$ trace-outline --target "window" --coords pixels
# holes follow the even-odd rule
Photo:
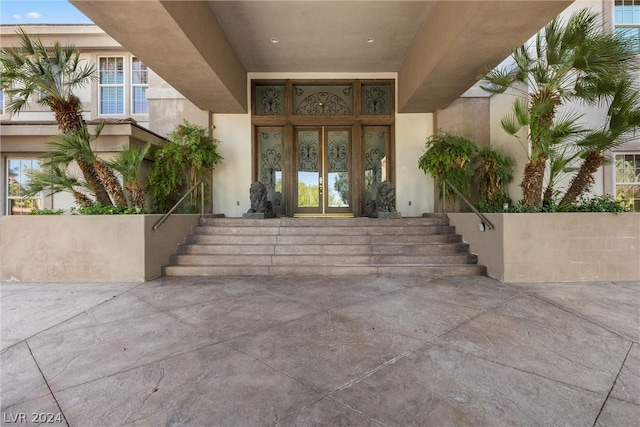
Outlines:
[[[148,114],[148,107],[146,95],[148,84],[148,71],[146,65],[136,58],[132,58],[131,78],[132,92],[132,114]]]
[[[616,197],[620,198],[623,197],[629,200],[629,209],[635,212],[640,212],[640,154],[615,154],[615,171],[616,193]]]
[[[41,209],[42,199],[41,195],[33,198],[24,198],[24,190],[29,182],[28,171],[39,169],[39,162],[35,159],[8,159],[7,176],[7,215],[28,215],[33,210],[37,210]]]
[[[103,57],[99,59],[99,112],[103,115],[120,115],[124,114],[124,58],[120,57]]]
[[[116,115],[121,116],[125,115],[148,114],[147,92],[149,75],[147,66],[136,57],[100,57],[98,61],[99,73],[99,115]]]
[[[636,53],[640,53],[640,0],[616,0],[614,7],[614,14],[615,32],[632,41],[634,44]]]

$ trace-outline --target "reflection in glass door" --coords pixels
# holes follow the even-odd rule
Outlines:
[[[295,133],[295,141],[297,157],[297,201],[296,216],[351,216],[350,166],[351,132],[350,128],[330,128],[319,127],[315,128],[296,128]]]

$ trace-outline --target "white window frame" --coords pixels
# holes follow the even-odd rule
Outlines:
[[[636,20],[632,12],[631,22],[618,22],[616,19],[617,16],[616,11],[617,7],[616,3],[622,2],[622,6],[628,5],[629,6],[636,6],[640,11],[640,0],[614,0],[612,3],[613,12],[612,10],[613,17],[614,31],[618,29],[637,29],[640,38],[640,12],[639,12]],[[640,53],[640,40],[636,40],[636,53]]]
[[[6,195],[5,202],[5,215],[12,215],[11,210],[11,200],[22,200],[25,199],[21,196],[12,196],[9,191],[10,181],[10,161],[21,161],[19,162],[27,161],[33,162],[34,161],[39,161],[35,158],[17,157],[7,157],[5,161],[6,163],[5,186]],[[40,209],[42,209],[44,202],[44,198],[42,193],[39,193],[39,195],[34,197],[29,198],[26,200],[38,200]]]
[[[148,102],[146,97],[149,84],[149,70],[147,66],[140,60],[136,57],[132,55],[130,63],[130,80],[131,84],[130,95],[130,107],[131,115],[148,115]],[[145,106],[145,112],[135,112],[135,88],[144,88]],[[134,83],[135,79],[134,80],[133,76],[135,72],[133,65],[136,61],[144,66],[144,71],[146,79],[146,83]]]
[[[145,121],[148,116],[148,103],[146,100],[146,96],[149,85],[149,68],[143,62],[133,55],[113,54],[97,54],[95,60],[97,65],[98,73],[97,91],[95,109],[98,117],[135,117],[139,120]],[[122,83],[102,83],[100,79],[102,76],[100,71],[101,61],[110,59],[122,61],[122,72],[123,74]],[[122,92],[122,104],[117,106],[122,108],[122,113],[114,113],[104,112],[102,108],[103,106],[102,89],[110,87],[121,88]],[[140,112],[135,112],[134,97],[136,88],[144,88],[145,103],[146,111]],[[135,72],[133,66],[136,61],[144,65],[146,83],[135,83],[134,74]]]
[[[613,165],[613,173],[614,193],[617,199],[618,195],[618,185],[640,185],[640,181],[622,182],[618,182],[617,171],[617,157],[620,156],[634,155],[638,160],[640,164],[640,152],[636,152],[630,151],[626,152],[624,151],[618,152],[612,153],[614,158]],[[632,207],[634,204],[632,201]]]
[[[97,60],[98,76],[98,101],[97,110],[99,116],[116,116],[120,117],[126,115],[127,101],[126,103],[127,95],[127,65],[124,56],[118,55],[106,55],[102,56],[98,56]],[[121,113],[102,112],[103,101],[102,96],[102,88],[122,88],[123,95],[121,108],[123,109]],[[106,60],[113,59],[122,61],[122,83],[102,83],[101,78],[101,63],[103,59]]]

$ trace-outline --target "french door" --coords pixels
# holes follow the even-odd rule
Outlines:
[[[352,128],[339,126],[329,127],[294,127],[294,136],[295,164],[296,169],[295,182],[295,205],[294,216],[353,216],[351,179],[352,157]]]

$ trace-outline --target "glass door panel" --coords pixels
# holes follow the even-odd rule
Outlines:
[[[295,136],[297,163],[297,196],[296,215],[340,215],[351,214],[350,166],[351,160],[351,128],[325,128],[298,128],[294,131]]]
[[[283,204],[283,185],[282,154],[283,148],[282,135],[283,133],[281,128],[260,128],[258,131],[259,147],[259,179],[265,186],[268,192],[267,196],[268,200],[272,202],[275,213],[281,213]]]
[[[370,202],[376,199],[377,194],[377,190],[380,184],[387,179],[387,144],[389,140],[389,127],[384,126],[376,127],[363,127],[363,140],[364,192],[364,202],[368,207],[364,212],[370,211]]]
[[[327,138],[328,162],[327,177],[327,207],[332,208],[348,208],[350,204],[349,174],[350,150],[350,132],[347,130],[329,130],[326,132]]]
[[[297,182],[298,194],[297,207],[305,209],[309,208],[320,209],[321,176],[321,133],[321,129],[296,130],[297,165],[298,163]]]

